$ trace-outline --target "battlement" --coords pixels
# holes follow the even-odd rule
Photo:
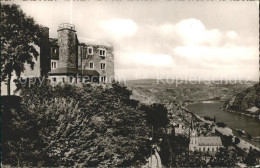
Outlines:
[[[75,25],[68,23],[63,23],[58,26],[58,31],[65,29],[67,29],[71,30],[76,31],[75,29]]]

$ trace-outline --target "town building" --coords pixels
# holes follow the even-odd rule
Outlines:
[[[191,119],[190,136],[189,151],[193,151],[208,152],[216,152],[220,149],[219,148],[223,147],[222,142],[220,137],[216,136],[198,136],[197,131],[194,126],[193,118]]]

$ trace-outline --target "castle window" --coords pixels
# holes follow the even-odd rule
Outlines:
[[[105,65],[107,64],[104,63],[100,63],[100,68],[104,70],[105,69]]]
[[[57,62],[53,62],[55,61],[51,62],[51,68],[53,69],[57,68]]]
[[[102,76],[100,80],[102,81],[100,82],[106,82],[106,76]]]
[[[69,77],[70,83],[73,83],[73,77],[71,76]]]
[[[53,77],[53,82],[56,82],[56,77]]]
[[[89,66],[90,69],[94,69],[94,64],[95,63],[91,62],[90,61]]]
[[[87,47],[87,54],[89,55],[93,55],[93,47]]]
[[[99,55],[102,56],[106,56],[106,50],[104,49],[99,49]]]

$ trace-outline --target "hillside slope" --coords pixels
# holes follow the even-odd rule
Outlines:
[[[255,107],[260,108],[260,84],[258,83],[253,86],[248,88],[232,97],[225,103],[225,108],[229,110],[240,111],[245,111],[250,108]]]
[[[133,99],[139,100],[144,103],[150,104],[155,102],[160,103],[169,103],[167,102],[175,103],[196,102],[206,100],[221,100],[225,101],[229,99],[231,95],[234,95],[244,90],[250,86],[253,86],[253,84],[217,84],[200,82],[194,83],[196,82],[190,83],[184,80],[182,84],[171,83],[173,84],[165,83],[157,83],[157,79],[147,79],[145,80],[135,80],[126,82],[127,87],[132,90],[133,94],[131,97]]]

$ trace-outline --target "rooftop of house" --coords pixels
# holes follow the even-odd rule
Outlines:
[[[199,146],[222,146],[222,142],[220,138],[221,137],[213,136],[211,137],[198,137],[198,142]]]
[[[56,38],[49,38],[49,43],[52,45],[58,45],[58,39]]]

